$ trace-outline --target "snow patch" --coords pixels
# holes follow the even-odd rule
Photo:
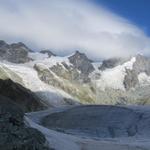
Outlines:
[[[70,66],[72,65],[69,60],[68,57],[69,56],[64,57],[54,56],[48,57],[48,55],[46,54],[42,54],[37,52],[35,53],[30,53],[29,57],[30,57],[35,61],[30,61],[29,63],[25,63],[30,66],[34,66],[34,64],[41,63],[45,64],[48,68],[49,66],[49,68],[54,66],[58,64],[63,66],[62,62],[63,63],[65,63],[69,66]]]
[[[122,66],[127,69],[132,70],[133,69],[133,65],[136,61],[136,57],[133,57],[131,60],[123,64]]]
[[[141,86],[145,86],[150,84],[150,76],[149,76],[144,72],[143,72],[139,74],[138,77],[139,82]]]
[[[28,55],[31,59],[36,60],[42,60],[48,58],[48,54],[38,53],[40,52],[33,52],[35,53],[30,52]]]
[[[94,62],[93,64],[92,62],[93,68],[94,66],[95,71],[99,71],[99,69],[98,69],[102,64],[102,62]]]
[[[109,88],[121,90],[125,91],[125,88],[123,83],[126,73],[126,69],[132,70],[133,69],[133,65],[136,61],[136,58],[134,57],[129,61],[127,62],[122,65],[120,65],[110,69],[106,69],[106,70],[101,72],[101,77],[98,81],[97,83],[97,87],[104,91],[107,88]]]

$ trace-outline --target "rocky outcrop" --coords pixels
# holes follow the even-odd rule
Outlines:
[[[15,101],[2,96],[0,96],[0,149],[3,150],[48,150],[48,149],[45,145],[46,140],[45,139],[44,135],[42,135],[42,133],[35,129],[25,126],[24,121],[24,114],[21,108],[20,108],[15,104],[11,101]]]
[[[31,59],[28,56],[28,52],[32,52],[31,51],[27,46],[20,42],[19,43],[7,44],[6,42],[2,41],[0,41],[0,57],[2,60],[6,60],[13,63],[24,63],[29,61]]]
[[[69,57],[69,60],[73,65],[76,69],[80,70],[82,74],[86,75],[90,75],[88,74],[94,71],[94,67],[93,67],[91,59],[90,61],[88,57],[87,59],[87,56],[83,53],[78,52],[80,51],[76,51],[75,54]]]
[[[7,97],[13,100],[13,102],[17,103],[22,109],[22,110],[26,112],[40,110],[46,108],[46,107],[40,100],[36,95],[29,90],[17,83],[16,83],[9,79],[4,80],[0,79],[0,95],[6,96]]]
[[[75,71],[70,73],[62,69],[65,69],[60,65],[56,66],[52,69],[51,67],[50,69],[45,66],[40,64],[38,64],[34,65],[34,67],[37,72],[40,79],[47,84],[51,85],[52,86],[56,87],[63,90],[71,95],[76,98],[80,100],[80,102],[85,103],[93,103],[95,98],[92,90],[91,87],[85,84],[84,85],[80,83],[79,84],[79,80],[74,80],[76,79],[71,80],[72,78],[70,77],[71,73],[76,73]],[[57,68],[58,66],[60,67],[59,69]]]
[[[136,61],[133,65],[133,69],[136,73],[137,74],[142,73],[140,72],[144,72],[148,75],[150,75],[150,58],[146,57],[142,55],[137,55],[136,57]]]
[[[50,57],[52,56],[56,56],[54,53],[49,50],[41,50],[43,51],[39,51],[41,52],[39,53],[46,54]]]
[[[148,58],[142,55],[138,55],[136,56],[136,60],[133,64],[132,70],[126,69],[126,74],[124,80],[124,85],[126,90],[131,90],[129,89],[136,88],[139,84],[138,76],[140,73],[144,73],[143,72],[149,76],[150,74],[150,58]]]
[[[139,83],[138,76],[134,70],[132,70],[126,69],[126,74],[124,80],[124,86],[126,90],[130,90],[131,88],[135,88],[138,84]]]
[[[103,61],[101,66],[98,68],[103,71],[103,70],[113,68],[120,64],[122,64],[124,62],[123,59],[119,58],[111,58]]]
[[[3,41],[1,39],[0,41],[0,57],[3,58],[4,58],[9,48],[9,45]]]

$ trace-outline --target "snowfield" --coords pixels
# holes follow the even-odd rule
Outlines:
[[[41,63],[46,65],[47,67],[51,67],[58,64],[61,65],[63,64],[61,63],[65,63],[69,66],[73,65],[70,63],[68,58],[69,56],[62,57],[58,56],[52,56],[49,58],[47,54],[43,54],[36,52],[38,53],[29,53],[29,57],[33,59],[35,61],[31,62],[30,62],[26,64],[30,64],[32,65],[37,63]]]
[[[144,72],[143,72],[139,74],[138,77],[139,82],[141,86],[146,86],[150,84],[150,76],[149,76]]]

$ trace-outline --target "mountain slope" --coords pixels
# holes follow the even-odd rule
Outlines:
[[[1,53],[2,61],[0,67],[0,71],[3,72],[0,76],[2,79],[6,76],[16,82],[36,93],[37,96],[42,99],[44,103],[54,106],[69,104],[76,104],[76,102],[87,104],[140,104],[142,105],[150,103],[150,58],[141,55],[137,55],[133,57],[127,58],[112,58],[98,62],[95,62],[91,60],[84,54],[78,51],[68,56],[63,57],[57,56],[52,52],[47,50],[44,50],[40,52],[33,52],[22,43],[14,44],[8,44],[1,40],[1,51],[6,53]],[[24,59],[28,58],[28,61],[23,61],[12,63],[11,59],[7,59],[7,52],[9,49],[20,50],[20,54],[12,58],[17,60],[18,56],[19,58]],[[24,50],[27,52],[24,56]]]
[[[31,111],[35,111],[43,109],[46,109],[47,107],[48,106],[43,103],[42,102],[34,93],[20,85],[21,84],[16,83],[9,79],[5,80],[0,79],[0,95],[7,97],[13,100],[13,102],[18,104],[22,109],[23,111],[27,112]]]
[[[0,78],[4,80],[10,79],[15,82],[32,91],[45,106],[57,106],[75,104],[77,103],[71,99],[73,99],[70,95],[66,93],[61,90],[55,88],[44,83],[39,79],[36,71],[31,67],[26,65],[22,65],[6,63],[5,64],[4,62],[0,64],[0,74],[1,72]]]
[[[63,90],[68,93],[69,93],[74,97],[80,100],[80,102],[84,103],[113,104],[148,104],[150,100],[149,99],[150,96],[149,91],[149,85],[150,85],[148,73],[149,69],[149,59],[141,55],[136,56],[131,58],[121,60],[119,59],[116,66],[110,65],[110,59],[109,61],[109,65],[101,70],[101,66],[104,66],[104,62],[106,65],[107,59],[103,62],[95,63],[88,61],[88,63],[84,63],[87,61],[87,57],[82,57],[83,54],[77,52],[71,56],[61,57],[55,56],[50,58],[46,58],[41,60],[36,60],[32,62],[36,71],[38,72],[39,78],[47,84],[48,84]],[[77,57],[76,61],[81,63],[77,68],[75,64],[71,63],[69,59],[71,57],[75,58]],[[82,70],[85,66],[86,71],[88,67],[90,71],[91,66],[93,66],[91,71],[87,73]],[[144,88],[146,90],[144,93]],[[77,55],[81,55],[80,57]]]

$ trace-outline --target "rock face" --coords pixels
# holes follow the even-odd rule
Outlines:
[[[37,71],[39,79],[49,85],[62,90],[69,94],[76,99],[83,103],[87,103],[94,104],[92,103],[104,104],[145,104],[150,102],[150,96],[149,92],[150,80],[150,58],[140,55],[135,56],[135,62],[133,59],[119,58],[111,58],[98,63],[93,62],[83,53],[76,51],[72,56],[66,57],[61,57],[57,56],[48,50],[42,50],[39,54],[38,52],[34,53],[26,46],[23,43],[9,44],[3,41],[0,41],[0,60],[6,60],[15,63],[25,63],[24,65],[27,67],[32,66]],[[25,71],[22,75],[21,71],[16,70],[13,72],[14,65],[18,64],[11,64],[11,69],[7,69],[6,66],[5,61],[3,61],[4,65],[1,63],[0,70],[0,78],[10,78],[10,74],[12,76],[12,80],[18,83],[23,83],[22,78],[27,75]],[[20,79],[15,71],[19,73],[21,77]],[[32,58],[32,62],[26,63]],[[148,85],[149,85],[147,88],[143,87]],[[40,91],[33,90],[38,93]],[[31,82],[31,87],[34,86]],[[24,68],[19,70],[26,70]],[[30,107],[27,111],[31,110]],[[28,52],[32,52],[28,55]],[[141,103],[139,102],[141,98]],[[146,91],[142,90],[146,89]]]
[[[103,71],[103,70],[113,68],[122,63],[123,63],[123,60],[120,58],[111,58],[103,61],[101,66],[98,68]]]
[[[1,150],[47,150],[49,149],[45,147],[45,143],[46,141],[44,136],[38,130],[31,128],[25,126],[24,121],[24,114],[22,110],[17,105],[12,102],[14,100],[11,100],[5,97],[1,96],[0,97],[0,144]]]
[[[47,64],[42,65],[42,63],[38,63],[34,65],[35,70],[37,71],[40,79],[47,84],[54,86],[61,89],[70,94],[74,97],[80,100],[80,102],[94,104],[92,103],[105,104],[144,104],[149,103],[149,95],[148,88],[146,93],[144,93],[139,80],[139,73],[145,72],[148,76],[149,70],[149,59],[143,56],[138,55],[127,60],[119,58],[114,58],[104,61],[99,69],[100,63],[98,63],[98,66],[88,59],[86,55],[81,53],[77,51],[75,54],[69,57],[62,58],[58,57],[54,57],[49,59],[50,64],[52,58],[52,63],[56,61],[55,65],[50,65],[50,68]]]
[[[49,68],[40,64],[35,64],[34,67],[38,73],[39,78],[45,83],[63,90],[68,93],[72,95],[74,97],[79,99],[84,103],[92,103],[94,102],[92,98],[94,97],[93,94],[93,93],[90,87],[84,84],[84,88],[83,85],[79,82],[78,78],[77,80],[71,78],[72,76],[75,77],[77,72],[74,69],[71,73],[70,70],[67,70],[61,67],[63,66],[61,65],[54,66],[54,67],[49,69]],[[73,73],[74,75],[71,74]],[[60,68],[58,67],[60,66]]]
[[[9,79],[5,80],[1,80],[0,78],[0,95],[2,95],[10,98],[11,99],[21,107],[23,111],[27,112],[29,111],[33,111],[40,110],[45,108],[47,107],[43,105],[38,97],[33,93],[29,90],[25,88],[19,84],[18,83],[14,83],[13,81]]]
[[[91,63],[92,61],[88,59],[86,55],[83,53],[78,52],[80,51],[76,51],[74,55],[69,57],[69,61],[71,62],[76,69],[80,70],[83,74],[88,75],[93,71],[94,71],[94,68],[92,64]]]
[[[39,52],[43,54],[48,54],[49,57],[54,56],[56,56],[54,53],[48,50],[43,50]]]
[[[144,72],[148,75],[150,75],[150,58],[146,57],[142,55],[137,55],[136,57],[136,61],[133,65],[133,69],[136,73],[137,74],[142,73],[140,72]]]
[[[31,59],[29,58],[28,57],[28,52],[31,52],[31,50],[26,46],[22,43],[21,42],[17,43],[10,44],[10,45],[3,41],[0,41],[0,57],[2,60],[6,60],[13,63],[24,63],[29,61]]]
[[[139,82],[138,77],[139,74],[144,72],[145,73],[149,76],[150,74],[150,58],[144,57],[146,56],[138,55],[136,56],[136,60],[133,65],[133,69],[131,70],[126,69],[126,75],[124,79],[124,85],[127,90],[131,90],[129,89],[134,88],[137,86],[138,86]]]
[[[139,83],[138,79],[138,76],[134,70],[130,70],[126,69],[126,74],[124,80],[124,86],[126,90],[130,90],[132,88],[137,87],[135,86]]]

